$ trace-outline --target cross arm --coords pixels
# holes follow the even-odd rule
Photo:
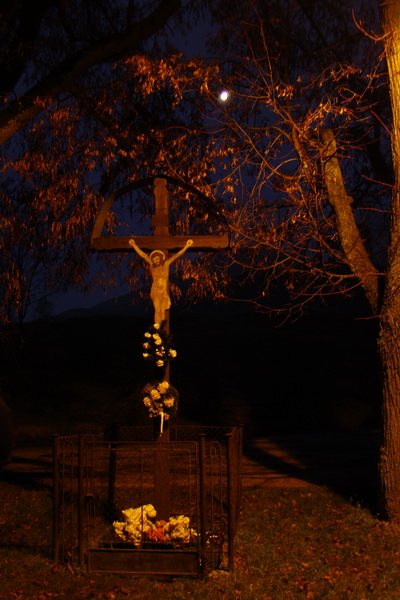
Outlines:
[[[163,235],[158,235],[154,236],[133,236],[140,249],[152,251],[156,249],[165,250],[178,250],[184,247],[189,238],[193,240],[193,245],[188,248],[187,251],[215,251],[229,247],[229,237],[225,235],[218,236],[214,235],[183,236]],[[98,251],[135,251],[129,243],[132,236],[119,236],[113,237],[100,237],[92,238],[91,247]]]

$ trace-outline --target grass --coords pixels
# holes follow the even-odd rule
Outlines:
[[[35,600],[64,599],[128,600],[162,598],[166,600],[192,599],[197,600],[283,600],[301,598],[343,600],[393,600],[400,597],[400,537],[395,529],[377,519],[365,508],[355,505],[326,489],[286,488],[248,488],[243,495],[239,531],[236,539],[235,570],[230,573],[223,571],[211,572],[205,581],[179,578],[169,581],[110,574],[76,573],[63,566],[55,566],[51,560],[51,498],[48,490],[23,488],[3,478],[0,489],[0,519],[1,533],[0,600]]]

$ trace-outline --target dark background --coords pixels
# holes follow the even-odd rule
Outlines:
[[[348,304],[342,309],[322,308],[292,323],[281,324],[241,303],[215,305],[205,301],[189,309],[178,304],[172,309],[171,330],[178,356],[171,366],[171,383],[181,394],[177,423],[212,425],[244,425],[246,437],[310,431],[379,428],[380,383],[376,349],[376,320],[363,317]],[[24,327],[23,336],[14,334],[2,343],[1,383],[3,394],[12,411],[15,444],[48,442],[54,433],[84,433],[101,430],[113,421],[128,424],[149,424],[146,412],[140,402],[140,390],[149,378],[148,368],[141,356],[141,344],[144,333],[151,324],[151,314],[142,309],[146,305],[132,306],[128,295],[117,302],[102,303],[89,310],[74,310],[45,321],[30,322]]]

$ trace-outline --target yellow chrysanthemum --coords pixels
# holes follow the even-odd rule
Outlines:
[[[159,383],[157,387],[160,392],[160,393],[164,393],[168,390],[170,386],[169,382],[165,381],[163,381]]]

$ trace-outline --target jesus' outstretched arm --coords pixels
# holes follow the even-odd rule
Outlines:
[[[184,247],[175,254],[166,260],[165,263],[168,266],[183,254],[184,254],[189,247],[193,245],[193,240],[191,239],[189,239],[186,243]]]
[[[139,248],[136,243],[133,237],[129,241],[129,243],[135,250],[147,263],[151,265],[151,261],[148,255]]]

